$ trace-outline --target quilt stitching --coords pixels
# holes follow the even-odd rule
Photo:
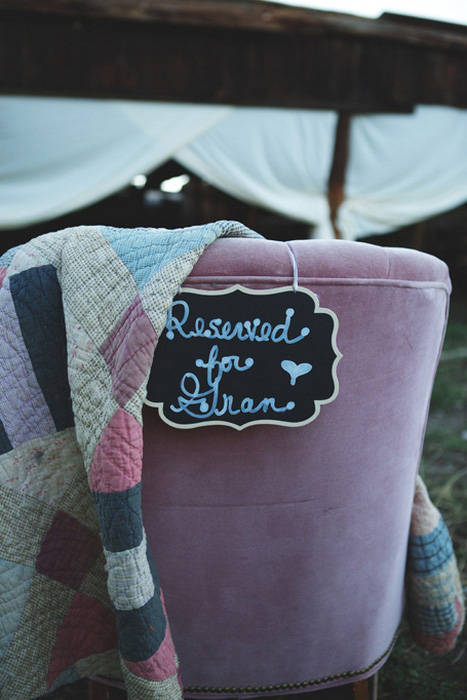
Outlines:
[[[43,399],[41,390],[33,369],[27,347],[22,336],[19,322],[16,316],[13,300],[9,287],[9,282],[5,281],[0,291],[0,304],[2,311],[2,332],[0,336],[0,381],[2,389],[0,393],[0,415],[6,440],[14,447],[23,444],[25,440],[54,432],[55,426],[48,405]]]
[[[457,564],[448,530],[437,508],[431,503],[425,486],[421,478],[417,477],[408,550],[407,573],[406,579],[408,604],[407,609],[409,622],[414,639],[420,646],[434,653],[443,653],[451,649],[464,624],[465,614],[465,603]]]
[[[76,472],[82,468],[82,460],[81,453],[75,439],[75,433],[72,428],[68,428],[63,431],[30,440],[23,445],[0,456],[0,480],[7,487],[47,503],[52,506],[57,504],[59,500],[69,488]]]
[[[3,316],[9,330],[2,332],[5,375],[2,380],[11,401],[0,407],[0,443],[4,452],[0,465],[0,557],[8,571],[16,568],[17,598],[18,606],[2,639],[0,687],[9,700],[37,696],[69,680],[98,671],[115,675],[116,647],[131,700],[147,698],[181,699],[178,662],[173,646],[155,565],[147,545],[141,514],[142,406],[154,349],[172,299],[205,247],[221,235],[258,236],[236,222],[222,222],[183,230],[121,230],[102,227],[79,227],[40,237],[0,259],[3,282],[1,293]],[[4,610],[16,592],[0,590],[0,604]]]

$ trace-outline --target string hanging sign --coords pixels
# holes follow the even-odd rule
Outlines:
[[[213,291],[184,288],[174,300],[168,314],[166,325],[157,347],[147,388],[146,404],[157,407],[161,418],[170,425],[181,429],[216,424],[227,425],[239,430],[255,424],[275,424],[289,426],[301,426],[313,421],[318,415],[322,405],[335,400],[338,394],[337,364],[342,356],[337,347],[338,318],[331,309],[320,308],[318,296],[304,288],[281,287],[277,289],[255,290],[236,285],[225,290]]]

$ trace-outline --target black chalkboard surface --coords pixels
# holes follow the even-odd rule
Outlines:
[[[209,291],[185,288],[174,300],[168,315],[166,326],[157,346],[147,389],[147,404],[158,408],[161,418],[170,425],[180,428],[193,428],[204,425],[221,424],[240,429],[259,423],[299,426],[311,422],[319,413],[321,405],[332,401],[338,396],[337,364],[342,356],[337,348],[338,319],[333,311],[319,307],[318,296],[303,288],[283,288],[264,290],[252,290],[236,285],[225,290]]]

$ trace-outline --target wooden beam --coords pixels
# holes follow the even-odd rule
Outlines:
[[[430,29],[415,36],[413,27],[404,35],[405,28],[398,25],[397,39],[375,21],[260,2],[194,0],[50,0],[0,0],[0,93],[107,98],[324,109],[352,112],[408,112],[417,104],[443,104],[467,108],[467,43],[463,36],[456,34],[457,44],[445,49],[447,36],[440,37]]]
[[[163,23],[168,24],[183,24],[189,26],[218,27],[279,33],[310,34],[329,33],[393,41],[406,44],[449,50],[467,50],[467,30],[462,32],[460,27],[453,30],[452,25],[440,23],[433,29],[428,23],[402,23],[396,15],[387,14],[376,20],[345,13],[331,12],[255,0],[166,0],[78,0],[0,0],[0,11],[5,9],[29,12],[38,12],[84,18],[100,18]]]

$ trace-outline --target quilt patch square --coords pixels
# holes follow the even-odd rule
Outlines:
[[[10,452],[0,456],[0,480],[10,488],[16,491],[53,506],[57,505],[60,499],[69,488],[75,474],[80,470],[84,471],[80,450],[76,441],[74,429],[69,428],[59,433],[55,433],[34,439]]]
[[[157,651],[150,657],[142,661],[132,661],[124,660],[124,666],[136,676],[153,681],[163,681],[172,677],[176,677],[178,672],[178,661],[174,649],[172,637],[169,624],[167,623],[164,637]],[[161,590],[160,592],[160,601],[166,617],[167,617],[164,598]]]
[[[149,372],[157,337],[154,329],[142,305],[140,297],[137,296],[121,317],[107,339],[100,347],[100,351],[104,357],[111,372],[113,394],[119,405],[123,407],[139,388]]]
[[[43,540],[41,548],[35,564],[36,571],[73,589],[78,589],[87,573],[102,550],[99,534],[90,530],[74,518],[61,511],[57,511],[50,528]]]
[[[33,576],[20,622],[0,664],[0,681],[1,697],[10,700],[23,700],[40,696],[49,690],[47,686],[47,675],[53,649],[55,645],[57,632],[75,596],[76,592],[58,582],[45,577],[35,571]],[[72,646],[73,640],[69,638],[68,643]]]
[[[58,431],[74,425],[74,420],[67,374],[66,336],[61,292],[56,269],[49,264],[41,267],[31,268],[10,278],[10,288],[17,316],[21,327],[22,335],[30,356],[34,372]]]
[[[193,227],[182,230],[175,230],[133,229],[129,237],[129,231],[124,229],[114,229],[109,227],[105,231],[106,238],[130,271],[140,289],[167,264],[187,251],[201,246],[205,243],[203,227]]]
[[[58,509],[63,512],[75,518],[84,524],[91,530],[99,531],[99,525],[96,511],[89,488],[88,479],[83,464],[82,468],[76,471],[70,483],[69,487],[60,499],[58,503]]]
[[[104,550],[107,563],[109,593],[114,605],[117,610],[130,610],[140,608],[154,596],[155,587],[147,556],[147,542],[145,533],[141,544],[136,548],[122,552],[109,552]]]
[[[76,435],[83,457],[85,468],[88,470],[96,446],[109,421],[119,407],[113,395],[111,386],[112,380],[109,368],[103,357],[96,349],[95,353],[91,352],[84,363],[79,355],[70,358],[70,379],[72,390],[72,398],[76,421]],[[74,346],[75,339],[73,337],[72,342]]]
[[[437,527],[431,532],[425,535],[416,536],[412,535],[410,538],[410,566],[413,571],[421,575],[427,575],[442,569],[453,556],[453,551],[452,542],[447,528],[442,518],[440,517]]]
[[[125,661],[134,662],[150,659],[160,648],[166,635],[167,622],[163,613],[159,590],[157,590],[152,598],[140,608],[132,610],[115,610],[116,615],[120,652]],[[167,652],[162,655],[167,658]]]
[[[125,491],[132,488],[141,480],[142,460],[142,428],[135,418],[122,409],[119,408],[107,425],[95,450],[89,474],[89,481],[90,487],[94,492],[108,493]]]
[[[178,674],[171,677],[166,680],[158,681],[149,680],[140,677],[131,672],[124,664],[123,666],[123,673],[126,687],[130,698],[134,698],[138,700],[154,700],[154,698],[159,698],[166,700],[173,698],[181,698],[181,695],[183,687]]]
[[[80,587],[80,592],[90,597],[95,598],[101,602],[106,607],[110,609],[112,608],[112,603],[109,594],[107,585],[106,562],[104,551],[98,556],[93,565],[83,580]]]
[[[16,447],[33,438],[55,432],[56,426],[36,376],[26,342],[22,335],[20,321],[17,316],[14,303],[7,279],[0,291],[0,300],[2,332],[0,334],[0,413],[5,432],[11,445]]]
[[[105,227],[101,231],[101,227],[83,227],[76,231],[72,241],[68,240],[63,249],[61,265],[61,279],[63,300],[67,322],[69,312],[80,323],[94,344],[98,347],[107,338],[118,318],[131,303],[138,291],[137,286],[129,270],[104,237]]]
[[[41,548],[43,539],[50,528],[56,513],[56,509],[45,503],[9,488],[0,483],[0,557],[6,560],[29,566],[34,568],[36,559]]]
[[[117,635],[115,617],[112,611],[106,607],[99,601],[78,591],[69,608],[57,633],[54,647],[52,651],[50,664],[47,679],[47,684],[50,688],[55,680],[65,671],[74,665],[80,659],[107,651],[117,646]],[[85,628],[82,623],[83,619],[88,622]],[[73,647],[69,643],[69,639],[73,639]]]
[[[114,552],[129,550],[138,546],[143,538],[143,529],[141,505],[141,481],[133,487],[123,492],[109,493],[99,493],[93,492],[93,499],[97,509],[101,530],[101,534],[103,546],[107,551]]]
[[[33,568],[7,561],[0,560],[0,608],[2,611],[0,626],[0,658],[3,656],[20,622],[24,606],[27,599],[31,582],[34,572]]]

